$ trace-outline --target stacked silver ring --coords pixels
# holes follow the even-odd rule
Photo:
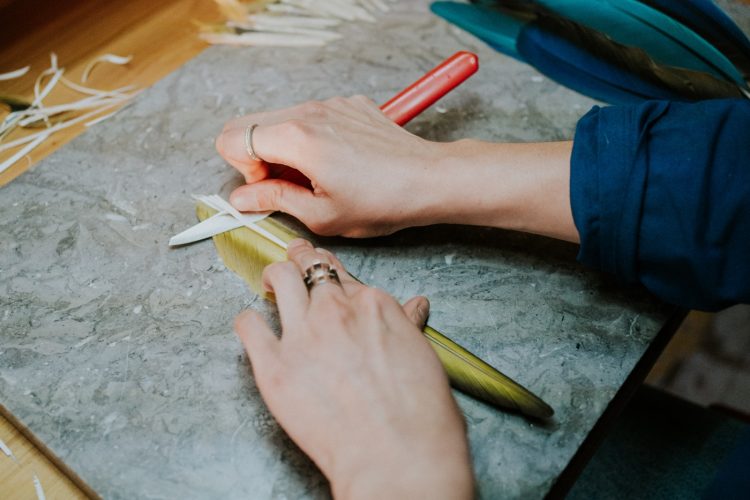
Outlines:
[[[326,263],[318,262],[307,268],[304,277],[304,282],[308,290],[308,291],[317,285],[328,283],[333,283],[342,286],[336,269]]]

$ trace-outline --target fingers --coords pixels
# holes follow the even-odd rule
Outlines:
[[[316,248],[316,251],[323,253],[327,256],[331,265],[336,269],[342,285],[349,296],[350,294],[356,290],[365,286],[350,275],[341,261],[331,252],[326,249],[320,248]]]
[[[288,259],[296,264],[303,274],[311,267],[316,264],[321,263],[327,264],[335,268],[328,254],[315,249],[310,242],[302,239],[296,239],[289,243],[287,250]],[[344,295],[344,288],[334,281],[326,281],[314,286],[310,290],[310,297],[323,297],[340,296]]]
[[[271,264],[265,268],[262,277],[263,287],[275,295],[283,332],[296,331],[299,324],[303,323],[309,304],[309,296],[307,288],[304,283],[301,272],[296,264],[288,261]]]
[[[231,131],[220,134],[215,141],[215,146],[218,153],[244,176],[247,183],[256,182],[268,177],[269,173],[268,165],[262,161],[253,160],[250,156],[245,145],[245,129],[231,129]]]
[[[268,168],[264,162],[282,164],[299,170],[309,178],[311,173],[309,169],[317,167],[309,163],[316,144],[317,131],[321,130],[321,125],[344,118],[356,120],[361,119],[362,113],[381,113],[376,105],[364,96],[354,96],[349,98],[336,97],[324,102],[312,101],[280,110],[248,115],[229,121],[216,140],[216,149],[227,161],[244,175],[248,184],[268,177]],[[253,160],[248,153],[245,137],[247,126],[256,125],[252,135],[252,149],[263,162]]]
[[[425,327],[429,314],[430,305],[428,299],[422,296],[416,296],[409,300],[403,305],[403,309],[408,318],[421,330]]]
[[[245,310],[236,317],[234,325],[236,333],[240,339],[250,359],[256,378],[259,374],[266,373],[277,365],[277,361],[279,350],[279,344],[278,340],[259,313],[249,310]]]
[[[230,196],[230,203],[239,210],[245,212],[268,211],[279,211],[290,214],[300,220],[314,232],[318,234],[329,234],[330,229],[327,222],[330,217],[329,200],[321,196],[317,196],[306,188],[288,180],[278,179],[270,179],[238,187]]]

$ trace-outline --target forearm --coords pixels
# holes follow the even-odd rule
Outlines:
[[[464,140],[444,145],[444,157],[432,172],[425,172],[426,185],[423,191],[426,200],[422,223],[453,223],[488,226],[534,233],[578,243],[578,233],[573,221],[569,190],[571,142],[526,143],[514,144],[493,143],[474,140]]]

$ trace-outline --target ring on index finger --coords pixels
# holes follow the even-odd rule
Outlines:
[[[258,161],[262,161],[260,157],[257,156],[253,147],[253,133],[258,124],[251,124],[246,127],[245,131],[244,140],[246,151],[249,157],[253,160]]]
[[[342,287],[342,285],[337,272],[330,264],[319,262],[307,268],[304,275],[304,282],[308,290],[311,291],[316,286],[327,283],[332,283]]]

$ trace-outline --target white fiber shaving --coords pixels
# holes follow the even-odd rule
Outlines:
[[[0,81],[12,80],[20,77],[26,74],[30,70],[31,66],[27,66],[10,72],[0,73]]]
[[[64,122],[59,123],[43,131],[28,135],[13,141],[0,145],[0,152],[32,141],[41,135],[49,134],[69,127],[74,125],[91,119],[98,114],[120,104],[125,100],[107,105],[75,118]]]
[[[207,26],[205,32],[199,36],[210,44],[223,44],[243,46],[269,46],[290,47],[317,46],[342,38],[337,34],[327,30],[347,21],[352,22],[363,21],[376,22],[375,15],[388,12],[390,8],[385,0],[280,0],[259,6],[240,2],[236,0],[215,0],[226,19],[224,25]],[[290,33],[309,37],[312,39],[298,38],[290,40],[284,36],[271,36],[279,33]]]
[[[218,44],[242,46],[264,46],[287,47],[318,46],[325,45],[325,40],[318,37],[303,35],[275,33],[269,33],[249,32],[240,34],[218,33],[203,33],[199,36],[207,42],[213,44]]]
[[[90,126],[111,116],[114,113],[101,114],[123,104],[137,95],[133,86],[126,86],[112,90],[101,90],[79,84],[64,77],[64,68],[59,67],[56,53],[50,53],[50,66],[39,74],[35,81],[33,89],[34,99],[28,108],[8,114],[0,125],[0,141],[18,127],[26,127],[46,125],[46,129],[26,135],[12,141],[0,142],[0,153],[18,147],[22,148],[0,164],[0,172],[6,170],[38,146],[53,133],[81,123]],[[44,100],[59,84],[86,96],[79,100],[51,106],[44,106]],[[98,62],[109,62],[115,64],[127,64],[133,57],[123,57],[110,54],[106,54],[89,63],[84,73],[86,77]],[[12,72],[15,74],[26,74],[28,67]],[[79,113],[85,113],[68,119],[66,113]]]
[[[218,195],[202,196],[204,195],[193,195],[193,198],[220,212],[223,212],[228,214],[240,221],[248,228],[266,238],[284,249],[287,249],[287,244],[281,239],[254,223],[245,223],[243,220],[243,215],[228,202]]]
[[[34,474],[33,478],[34,486],[37,497],[38,500],[46,500],[45,494],[40,481],[36,474]]]
[[[118,111],[114,111],[101,116],[89,121],[84,124],[86,127],[90,127],[103,121],[115,115],[119,110]]]
[[[46,131],[37,137],[32,141],[9,158],[1,163],[0,164],[0,173],[1,173],[14,164],[20,159],[28,154],[52,134]]]
[[[9,447],[0,439],[0,450],[7,456],[17,462],[18,461]]]
[[[107,62],[113,64],[120,65],[124,65],[128,63],[132,60],[132,56],[120,56],[113,54],[105,54],[96,58],[88,63],[83,72],[81,77],[81,81],[85,83],[94,67],[101,62]]]
[[[248,20],[254,25],[290,27],[317,29],[321,29],[328,28],[340,25],[341,21],[337,19],[313,17],[301,16],[286,16],[262,14],[256,14],[248,17]]]
[[[283,33],[287,33],[303,35],[328,41],[337,40],[343,36],[338,33],[331,31],[298,27],[296,26],[286,26],[274,24],[267,25],[265,22],[257,22],[253,24],[238,24],[230,20],[226,25],[241,30],[250,30],[247,32],[258,34]],[[230,34],[230,36],[239,36]]]

